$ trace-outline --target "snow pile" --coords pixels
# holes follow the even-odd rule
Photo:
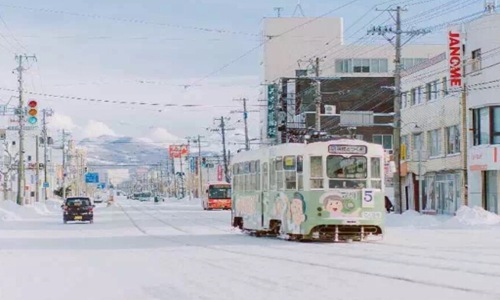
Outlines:
[[[462,227],[479,226],[483,226],[500,225],[500,216],[494,213],[485,210],[481,207],[477,206],[471,208],[467,206],[462,206],[458,211],[457,209],[456,215],[445,223],[445,227]]]
[[[390,214],[386,215],[386,225],[389,227],[403,227],[418,228],[422,228],[435,227],[440,225],[442,223],[434,216],[421,214],[413,210],[409,210],[401,214]]]
[[[62,202],[55,200],[48,200],[44,202],[38,202],[31,205],[20,206],[16,202],[12,201],[0,201],[0,220],[7,221],[17,221],[25,219],[32,219],[37,217],[50,215],[58,212],[61,210],[60,206]]]
[[[21,220],[21,218],[19,216],[12,212],[6,209],[0,207],[0,221],[14,221]]]

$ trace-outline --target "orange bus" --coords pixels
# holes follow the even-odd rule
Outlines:
[[[223,209],[227,210],[231,209],[231,184],[226,182],[209,182],[206,186],[206,188],[202,198],[202,205],[204,210]]]

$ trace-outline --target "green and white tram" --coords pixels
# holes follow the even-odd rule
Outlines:
[[[232,225],[257,236],[272,235],[294,240],[362,240],[371,235],[382,235],[384,231],[385,208],[384,195],[384,174],[383,169],[384,151],[381,145],[350,139],[341,139],[324,142],[316,142],[308,144],[283,144],[236,154],[232,162],[233,186]]]

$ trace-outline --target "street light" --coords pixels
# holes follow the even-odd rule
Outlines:
[[[420,136],[419,146],[418,153],[418,175],[419,189],[419,193],[418,202],[419,212],[422,212],[423,195],[422,172],[422,150],[423,138],[422,136],[423,132],[422,128],[417,125],[419,124],[415,124],[415,126],[412,131],[415,134],[419,134]]]

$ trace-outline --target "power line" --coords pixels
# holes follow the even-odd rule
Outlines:
[[[234,108],[238,106],[226,105],[214,105],[192,104],[187,104],[165,103],[158,103],[144,102],[134,101],[116,100],[93,98],[89,98],[76,96],[58,95],[54,94],[42,93],[27,91],[23,92],[27,94],[48,97],[64,99],[79,101],[83,101],[100,103],[115,104],[132,105],[145,106],[168,107],[209,107],[230,108]],[[16,89],[4,88],[0,87],[0,90],[12,92],[16,92]]]
[[[202,78],[195,81],[194,84],[197,84],[209,78],[223,70],[254,52],[255,50],[268,43],[270,40],[278,38],[287,34],[299,28],[316,21],[334,12],[350,5],[360,0],[353,0],[331,10],[330,10],[323,14],[310,20],[298,25],[291,28],[275,36],[267,36],[265,40],[261,42],[256,46],[245,52],[239,56],[225,64],[221,67],[210,73]]]
[[[227,34],[243,35],[250,36],[259,36],[258,34],[239,31],[234,31],[221,29],[200,27],[196,26],[181,25],[168,23],[156,22],[137,19],[129,18],[110,17],[94,14],[88,14],[80,13],[58,10],[43,8],[25,7],[27,6],[13,5],[0,3],[0,7],[1,6],[9,8],[26,10],[36,12],[48,13],[80,17],[113,21],[125,23],[129,23],[147,25],[152,25],[164,27],[168,27],[180,29],[186,29],[212,33]]]

